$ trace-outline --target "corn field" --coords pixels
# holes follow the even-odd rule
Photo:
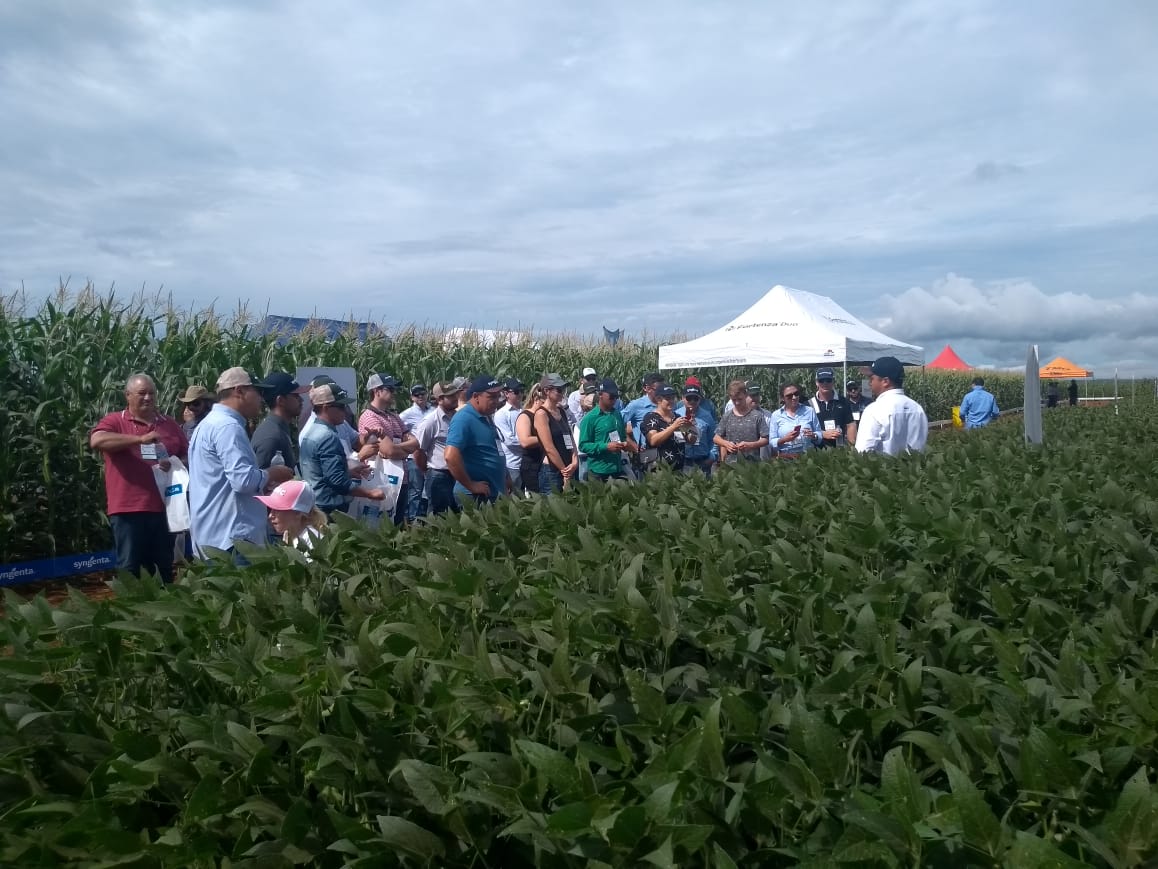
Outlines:
[[[383,339],[359,342],[351,331],[333,341],[319,330],[284,336],[261,334],[243,309],[228,319],[211,311],[179,311],[162,300],[138,298],[127,301],[96,293],[91,287],[74,294],[62,289],[51,299],[32,304],[18,295],[0,299],[0,378],[4,394],[0,431],[0,563],[103,549],[109,544],[100,458],[87,446],[88,431],[104,413],[123,406],[123,383],[134,372],[150,373],[157,385],[159,407],[180,419],[176,397],[191,383],[213,387],[219,372],[238,364],[259,374],[308,366],[353,367],[361,380],[374,371],[390,372],[407,383],[423,383],[486,372],[530,382],[549,370],[574,379],[585,365],[617,380],[627,398],[636,394],[640,376],[656,368],[659,339],[613,346],[568,336],[541,336],[511,345],[483,346],[475,341],[446,347],[443,331],[413,327],[388,331]],[[969,387],[970,373],[913,371],[906,383],[907,391],[925,406],[931,419],[945,419]],[[674,383],[693,373],[700,377],[709,395],[721,399],[729,379],[756,379],[771,399],[782,382],[798,382],[812,389],[813,370],[706,370],[669,372]],[[1022,404],[1022,378],[996,374],[986,380],[1003,408]]]

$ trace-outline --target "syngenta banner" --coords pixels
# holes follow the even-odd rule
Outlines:
[[[0,587],[18,585],[28,583],[114,569],[116,561],[115,552],[109,551],[71,555],[12,564],[0,565]]]

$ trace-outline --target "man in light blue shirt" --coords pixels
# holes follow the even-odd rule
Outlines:
[[[194,551],[199,557],[206,557],[206,547],[231,552],[237,540],[244,540],[255,545],[264,545],[267,540],[267,510],[255,497],[292,478],[293,469],[285,465],[273,466],[266,471],[260,469],[246,430],[246,420],[260,416],[263,402],[260,390],[268,384],[255,382],[243,368],[232,368],[223,372],[216,385],[217,402],[195,430],[189,449],[191,535]]]
[[[643,418],[649,413],[657,409],[657,403],[655,399],[656,388],[664,382],[663,376],[658,373],[649,373],[642,380],[643,394],[630,402],[624,407],[621,413],[630,431],[636,439],[640,439]],[[645,443],[641,439],[639,443]]]
[[[980,377],[974,377],[971,390],[963,399],[959,410],[965,429],[972,429],[986,426],[999,415],[999,409],[994,396],[984,388],[984,379]]]

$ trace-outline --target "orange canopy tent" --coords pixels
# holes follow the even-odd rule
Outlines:
[[[1043,379],[1070,379],[1089,378],[1093,377],[1093,372],[1079,367],[1063,357],[1058,357],[1039,369],[1039,377]]]
[[[926,365],[925,368],[935,369],[965,371],[972,368],[959,357],[950,345],[946,345],[936,358]]]

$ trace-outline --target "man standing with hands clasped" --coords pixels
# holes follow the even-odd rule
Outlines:
[[[491,418],[497,409],[501,398],[500,383],[491,375],[480,375],[469,386],[470,398],[451,419],[447,436],[445,453],[446,465],[456,482],[455,495],[471,495],[478,504],[492,502],[509,491],[505,462],[499,448],[499,435]]]
[[[820,432],[821,440],[816,444],[820,448],[828,448],[855,443],[856,425],[848,401],[835,393],[835,375],[833,369],[825,367],[817,370],[815,379],[817,390],[816,395],[808,402],[821,426]]]
[[[579,449],[588,456],[588,478],[593,480],[626,479],[622,462],[623,453],[638,453],[638,447],[634,440],[629,436],[622,415],[614,408],[620,394],[616,383],[610,379],[603,379],[598,388],[596,407],[584,415],[579,427]]]
[[[928,416],[919,404],[904,394],[902,387],[904,376],[903,365],[894,357],[889,356],[876,359],[871,368],[870,387],[875,399],[863,412],[855,445],[858,452],[877,452],[895,456],[905,452],[922,452],[925,448],[928,431]]]

